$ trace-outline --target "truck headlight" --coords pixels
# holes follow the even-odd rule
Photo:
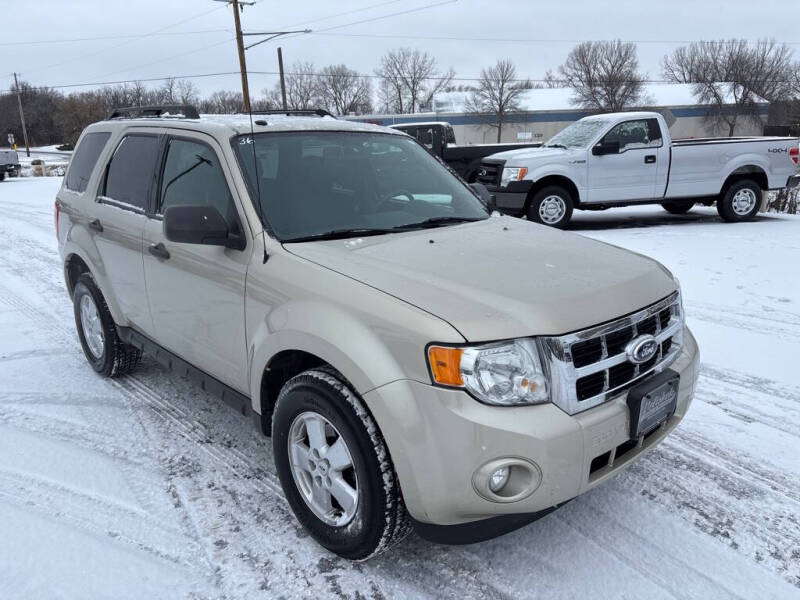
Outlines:
[[[428,358],[432,376],[435,383],[452,387],[462,388],[484,403],[503,406],[513,406],[545,403],[551,401],[548,376],[535,339],[524,338],[502,343],[463,347],[429,346]]]
[[[510,182],[515,181],[521,181],[527,175],[528,169],[524,167],[507,167],[503,169],[500,186],[503,187],[507,187]]]

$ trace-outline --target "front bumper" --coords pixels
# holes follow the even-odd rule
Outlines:
[[[501,212],[518,216],[524,212],[528,194],[533,185],[532,181],[523,180],[523,181],[512,182],[506,187],[502,187],[495,185],[491,185],[487,186],[488,191],[495,196],[496,209]]]
[[[390,451],[409,513],[420,525],[441,526],[461,525],[502,515],[523,515],[547,511],[598,485],[658,443],[681,421],[691,403],[697,378],[699,358],[696,341],[686,328],[682,351],[670,368],[681,375],[676,413],[668,422],[645,440],[641,446],[628,450],[610,465],[590,472],[592,461],[628,442],[629,414],[625,394],[587,411],[571,416],[552,404],[523,407],[493,407],[479,403],[462,391],[445,389],[409,380],[396,381],[368,392],[364,398],[381,429]],[[476,492],[472,484],[473,473],[488,461],[507,457],[518,457],[535,463],[541,471],[541,483],[531,495],[516,502],[500,503],[487,500]]]

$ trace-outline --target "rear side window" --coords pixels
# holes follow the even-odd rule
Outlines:
[[[103,195],[107,198],[145,210],[147,209],[152,185],[156,172],[156,164],[159,152],[159,140],[157,136],[143,135],[128,135],[121,141],[114,154],[108,167]]]
[[[81,193],[85,191],[90,177],[99,157],[103,150],[110,136],[108,132],[88,133],[81,141],[74,153],[66,177],[65,184],[66,188],[72,191]]]
[[[215,207],[223,217],[230,218],[229,212],[234,208],[226,180],[215,152],[205,144],[181,139],[174,139],[170,141],[161,184],[161,206],[158,212],[163,213],[169,206],[186,205],[205,205]]]

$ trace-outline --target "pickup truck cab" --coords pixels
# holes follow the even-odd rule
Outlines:
[[[408,124],[392,125],[391,128],[407,133],[416,139],[434,155],[440,158],[457,173],[468,182],[476,181],[482,159],[490,155],[510,150],[539,147],[542,143],[522,143],[462,145],[457,145],[454,131],[452,125],[446,122],[422,122]]]
[[[272,455],[251,456],[256,465],[272,459],[291,510],[316,541],[341,556],[362,560],[402,540],[413,526],[423,537],[442,542],[477,542],[518,528],[607,480],[663,440],[688,412],[698,374],[698,348],[685,323],[679,285],[666,268],[649,258],[590,239],[489,211],[472,189],[410,137],[392,129],[322,117],[297,115],[201,116],[190,106],[119,110],[83,131],[55,203],[55,224],[66,287],[73,302],[77,334],[89,365],[101,376],[114,377],[134,371],[143,351],[233,406],[272,439]]]
[[[21,167],[17,151],[13,150],[0,150],[0,181],[3,181],[7,175],[14,176],[18,176],[20,172]]]
[[[752,220],[759,211],[764,191],[798,185],[798,139],[787,137],[751,137],[672,140],[664,118],[655,112],[625,112],[590,116],[573,123],[538,149],[516,150],[494,154],[483,161],[477,179],[493,193],[499,210],[561,229],[568,224],[574,209],[597,210],[633,204],[661,203],[668,212],[679,214],[689,211],[695,203],[716,204],[720,217],[729,222]]]

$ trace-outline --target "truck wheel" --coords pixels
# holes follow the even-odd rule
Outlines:
[[[664,209],[671,214],[679,215],[688,213],[687,212],[694,206],[694,202],[666,202],[661,204]]]
[[[732,184],[725,190],[717,201],[717,209],[721,218],[728,222],[734,222],[749,221],[754,219],[760,208],[762,200],[762,190],[757,182],[750,180],[741,180]]]
[[[560,229],[565,229],[570,220],[573,212],[573,201],[570,193],[560,186],[548,186],[538,191],[530,201],[527,213],[528,220]]]
[[[78,334],[85,355],[95,372],[107,377],[116,377],[131,372],[138,364],[141,357],[140,350],[121,341],[118,336],[115,324],[106,303],[91,274],[85,273],[79,277],[73,293],[74,312]]]
[[[6,177],[6,173],[4,172],[0,172],[0,182],[4,181],[5,177]]]
[[[273,415],[272,436],[275,465],[285,495],[297,519],[320,545],[344,558],[355,560],[364,560],[385,550],[404,539],[411,529],[392,462],[378,427],[356,394],[336,371],[325,367],[306,371],[288,381],[280,392]]]

